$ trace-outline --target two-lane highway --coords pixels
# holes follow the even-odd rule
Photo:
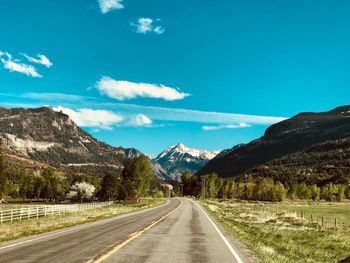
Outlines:
[[[242,258],[221,233],[202,209],[195,203],[188,199],[172,199],[162,206],[102,221],[14,241],[0,244],[0,262],[10,263],[15,262],[97,262],[221,262],[243,262]]]

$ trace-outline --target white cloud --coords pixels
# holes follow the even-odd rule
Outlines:
[[[136,33],[145,33],[152,32],[153,28],[152,24],[153,22],[154,21],[150,18],[139,18],[137,24],[136,23],[137,29]]]
[[[124,9],[123,0],[98,0],[99,6],[102,13],[105,14],[113,10],[120,9]]]
[[[173,124],[172,122],[189,122],[202,124],[202,130],[214,130],[228,128],[244,128],[256,125],[270,125],[285,120],[285,117],[254,115],[230,113],[202,111],[196,110],[148,106],[122,103],[107,103],[98,98],[73,95],[69,94],[53,93],[38,93],[8,94],[0,93],[0,102],[4,105],[20,107],[21,103],[13,104],[7,102],[10,100],[14,101],[14,98],[27,98],[31,100],[26,102],[33,106],[40,106],[44,104],[55,104],[60,103],[67,107],[73,108],[78,107],[82,108],[89,107],[102,109],[116,111],[123,116],[125,120],[118,124],[123,125],[127,125],[137,114],[141,113],[149,118],[152,122],[151,127],[164,127],[165,121],[167,126]],[[23,103],[23,107],[30,107],[25,105]]]
[[[207,125],[211,124],[216,125],[230,125],[235,124],[244,123],[248,125],[267,125],[276,123],[284,120],[287,118],[283,117],[267,116],[255,115],[228,113],[207,111],[203,111],[188,109],[168,108],[164,107],[146,106],[133,104],[117,103],[102,103],[97,105],[101,107],[110,108],[119,112],[141,112],[149,117],[154,121],[166,121],[187,122],[191,122],[202,123]]]
[[[146,126],[150,127],[152,124],[153,123],[151,119],[147,116],[143,114],[138,114],[131,118],[130,122],[129,120],[129,125],[134,126]]]
[[[68,94],[58,93],[43,93],[27,92],[29,93],[24,93],[20,95],[20,97],[37,100],[52,101],[61,101],[78,102],[82,100],[86,100],[90,98],[90,97],[81,96],[77,95]]]
[[[144,34],[153,32],[157,34],[161,34],[165,32],[165,29],[161,26],[157,25],[153,25],[156,23],[161,20],[158,19],[154,20],[151,18],[139,18],[136,23],[131,23],[131,27],[132,26],[136,27],[136,32]]]
[[[202,126],[202,129],[206,131],[218,130],[223,129],[232,129],[245,128],[250,127],[252,126],[246,123],[237,123],[239,124],[234,124],[216,125],[208,125]]]
[[[154,29],[154,32],[157,34],[161,34],[165,32],[165,29],[164,28],[160,26],[156,26]]]
[[[6,69],[7,69],[12,72],[18,72],[29,76],[36,77],[41,77],[43,76],[39,74],[34,66],[28,64],[22,63],[19,60],[15,59],[12,58],[12,55],[7,52],[2,52],[0,51],[1,62],[3,63],[3,67]]]
[[[122,101],[126,99],[133,99],[138,97],[163,99],[169,101],[179,100],[185,98],[191,94],[184,93],[174,88],[169,87],[162,85],[143,83],[138,83],[126,81],[115,80],[109,77],[103,77],[98,81],[96,86],[100,93],[109,97]]]
[[[23,53],[22,55],[30,62],[43,65],[49,68],[54,64],[44,55],[40,54],[37,55],[38,58],[36,58],[26,55],[28,54]]]
[[[66,114],[79,126],[84,127],[88,127],[100,129],[111,129],[113,125],[117,124],[123,121],[124,119],[123,117],[110,111],[104,110],[97,110],[85,108],[74,110],[73,109],[59,106],[52,109],[59,112],[61,111]]]

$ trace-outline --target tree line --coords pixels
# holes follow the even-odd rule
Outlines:
[[[152,194],[152,190],[159,192],[159,183],[152,175],[151,168],[147,159],[143,156],[130,160],[126,163],[122,172],[110,171],[106,172],[102,175],[93,176],[81,174],[69,175],[64,175],[60,172],[48,167],[33,172],[27,173],[23,170],[16,171],[12,170],[4,164],[3,156],[0,152],[0,197],[9,196],[15,199],[20,198],[24,200],[45,200],[48,202],[54,202],[59,203],[66,200],[77,202],[89,201],[98,199],[103,201],[110,200],[117,200],[134,199],[138,201],[141,197]]]
[[[255,178],[249,177],[245,179],[234,180],[230,179],[223,179],[214,173],[202,176],[194,176],[187,172],[182,175],[183,191],[184,195],[209,198],[234,199],[264,201],[283,201],[287,199],[293,200],[300,199],[310,200],[341,201],[345,199],[350,199],[350,185],[345,185],[329,183],[321,187],[315,184],[309,185],[302,183],[283,184],[270,178]]]

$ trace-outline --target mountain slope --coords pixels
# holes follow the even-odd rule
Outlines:
[[[115,148],[97,140],[77,126],[67,115],[60,112],[56,112],[47,107],[32,109],[26,109],[18,108],[14,109],[4,108],[0,108],[0,137],[3,147],[12,153],[56,166],[63,165],[61,164],[76,166],[90,164],[98,165],[99,164],[108,164],[120,169],[125,158],[125,152],[123,148]]]
[[[290,154],[268,162],[264,165],[248,170],[245,174],[253,177],[256,176],[270,177],[283,183],[299,183],[316,184],[321,186],[330,183],[345,184],[350,183],[350,137],[316,144],[300,152]]]
[[[192,173],[196,173],[200,169],[211,159],[215,157],[219,152],[213,152],[186,147],[184,144],[179,143],[179,144],[170,147],[165,150],[157,156],[154,160],[162,166],[167,172],[170,177],[175,180],[179,181],[184,171],[188,171]]]
[[[0,138],[3,148],[11,155],[33,160],[77,172],[91,173],[102,172],[112,169],[120,171],[127,159],[137,157],[144,154],[133,148],[125,149],[121,147],[116,148],[97,140],[81,129],[65,114],[61,112],[57,112],[48,107],[44,107],[32,109],[16,108],[6,108],[0,107]],[[154,175],[163,179],[169,179],[167,173],[159,164],[154,161],[150,160],[150,162]]]
[[[198,173],[198,175],[214,172],[218,173],[222,177],[235,177],[245,172],[249,169],[260,165],[280,157],[303,150],[315,144],[331,140],[338,140],[350,136],[350,106],[342,106],[327,112],[317,113],[308,112],[299,114],[289,119],[273,125],[268,128],[262,137],[247,144],[227,150],[225,154],[221,154],[206,164]]]

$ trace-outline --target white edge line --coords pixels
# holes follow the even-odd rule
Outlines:
[[[122,214],[118,216],[104,219],[96,221],[96,222],[89,223],[85,223],[84,225],[74,227],[74,226],[69,229],[64,230],[42,236],[35,238],[26,240],[16,243],[0,247],[0,250],[2,250],[13,247],[21,245],[35,241],[43,239],[57,235],[82,229],[91,227],[100,224],[104,224],[103,220],[110,221],[119,217],[132,216],[133,214],[137,214],[143,212],[159,207],[160,206],[155,206],[155,207],[150,208],[132,212],[130,213]],[[166,204],[169,202],[167,201],[166,203],[159,205],[161,206]]]
[[[219,229],[213,221],[200,205],[196,202],[192,200],[191,201],[195,203],[205,215],[213,226],[216,231],[217,231],[219,235],[223,240],[225,244],[226,244],[229,249],[231,253],[235,258],[237,262],[238,263],[243,263],[242,259],[241,259],[237,253],[233,248],[226,238]]]

